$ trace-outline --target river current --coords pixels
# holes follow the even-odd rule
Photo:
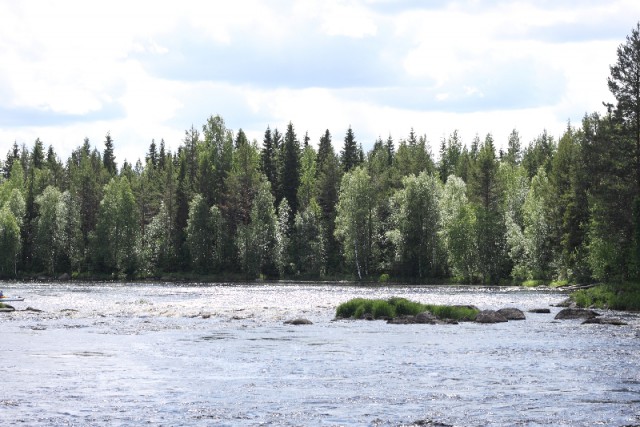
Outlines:
[[[17,311],[0,315],[0,425],[57,426],[219,425],[238,426],[269,425],[385,426],[414,425],[494,426],[535,425],[562,426],[617,426],[640,425],[640,315],[604,311],[629,323],[625,326],[582,325],[580,320],[553,320],[560,308],[552,307],[567,296],[552,290],[442,286],[356,286],[329,284],[170,285],[162,284],[30,284],[2,283],[4,294],[25,296],[24,302],[11,303]],[[484,310],[514,307],[522,309],[551,308],[551,314],[526,313],[527,320],[497,324],[421,325],[391,325],[381,321],[334,321],[336,305],[354,297],[384,298],[398,296],[433,304],[473,304]],[[310,319],[313,325],[287,326],[283,321],[299,317]]]

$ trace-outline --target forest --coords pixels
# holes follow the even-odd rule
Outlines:
[[[262,141],[249,141],[242,129],[228,129],[221,115],[210,116],[201,127],[190,127],[176,152],[167,151],[164,141],[150,143],[144,160],[117,165],[113,137],[107,132],[101,152],[86,138],[63,163],[52,147],[37,139],[31,147],[14,143],[0,166],[0,276],[4,278],[55,277],[131,279],[173,277],[213,277],[221,280],[288,279],[329,279],[433,281],[439,280],[487,284],[562,281],[572,283],[637,281],[640,276],[640,22],[618,49],[607,83],[616,103],[604,105],[606,111],[585,114],[580,124],[568,123],[563,134],[556,138],[543,130],[533,141],[523,142],[515,129],[504,144],[497,144],[493,135],[477,136],[467,144],[455,131],[432,146],[425,136],[410,130],[402,139],[379,138],[366,153],[351,126],[337,139],[327,130],[314,146],[306,135],[297,134],[292,122],[284,129],[266,127]]]

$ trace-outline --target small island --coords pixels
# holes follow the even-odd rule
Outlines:
[[[375,299],[355,298],[339,305],[336,310],[336,319],[350,319],[386,320],[392,323],[456,323],[460,321],[473,321],[480,312],[476,307],[459,305],[437,305],[425,304],[398,297],[394,297],[387,299]]]

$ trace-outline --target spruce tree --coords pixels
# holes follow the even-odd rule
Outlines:
[[[345,136],[343,149],[341,152],[341,161],[344,172],[348,172],[352,169],[359,164],[359,155],[358,146],[351,126],[350,125]]]
[[[263,140],[263,146],[261,152],[261,170],[267,178],[271,186],[271,190],[274,194],[277,187],[277,153],[272,136],[271,128],[267,126]]]
[[[113,140],[109,132],[107,132],[104,143],[105,147],[103,154],[103,166],[111,176],[115,175],[117,170],[117,166],[115,161],[114,148]]]
[[[290,121],[287,127],[283,144],[281,148],[281,157],[282,161],[281,166],[279,182],[280,184],[282,197],[287,199],[291,212],[292,221],[298,210],[298,202],[297,193],[300,181],[300,144],[296,136],[293,125]]]

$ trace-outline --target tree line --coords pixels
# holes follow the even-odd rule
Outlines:
[[[456,131],[441,140],[435,157],[425,136],[411,131],[401,140],[379,138],[366,153],[349,126],[336,153],[331,133],[326,130],[315,149],[306,134],[300,139],[292,123],[283,131],[266,127],[262,141],[249,141],[243,130],[229,130],[221,116],[210,116],[200,128],[190,127],[176,152],[167,151],[164,141],[152,141],[144,160],[117,166],[112,135],[106,134],[102,153],[86,139],[63,164],[53,149],[37,139],[31,148],[14,144],[2,164],[0,187],[0,276],[5,277],[68,273],[84,276],[151,277],[182,273],[245,278],[324,278],[349,277],[363,279],[390,277],[421,281],[450,278],[463,282],[486,283],[532,280],[581,282],[634,280],[640,276],[640,23],[620,46],[607,84],[617,103],[606,105],[606,113],[587,113],[578,126],[569,123],[558,140],[545,131],[525,145],[515,129],[508,137],[505,150],[497,150],[493,135],[477,136],[467,146]]]

